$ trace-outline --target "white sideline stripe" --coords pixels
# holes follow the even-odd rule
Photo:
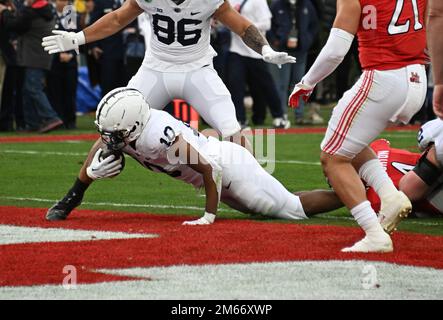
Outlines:
[[[158,238],[159,234],[144,234],[134,233],[114,232],[104,231],[82,230],[63,229],[53,228],[25,227],[6,225],[0,225],[0,245],[4,245],[30,243],[66,242],[81,241],[88,241],[122,239]]]
[[[316,218],[314,219],[324,219],[339,220],[354,221],[356,220],[352,217],[346,217],[332,216],[330,215],[326,216],[322,215],[318,215],[314,217]],[[418,225],[423,226],[442,226],[443,224],[443,223],[422,222],[420,221],[413,221],[410,219],[406,221],[408,222],[408,224]]]
[[[187,206],[161,205],[159,204],[138,204],[120,203],[98,202],[82,202],[82,205],[102,206],[121,207],[149,208],[166,209],[177,209],[199,211],[205,210],[205,207]],[[31,198],[23,197],[25,198],[17,197],[0,197],[0,199],[20,201],[30,201],[37,202],[54,203],[59,200],[36,198]],[[236,212],[233,210],[229,210],[221,208],[217,211],[228,212]]]
[[[402,300],[417,299],[443,299],[443,271],[429,268],[406,266],[380,262],[358,261],[333,261],[303,261],[206,265],[185,265],[161,267],[124,269],[108,269],[95,271],[108,274],[140,277],[147,280],[119,281],[91,284],[80,284],[68,290],[61,285],[44,285],[13,287],[0,287],[0,299],[90,299],[197,300],[204,299],[225,300],[259,300],[350,299]],[[381,286],[376,289],[363,289],[362,280],[369,284],[373,278],[373,283]],[[370,264],[375,272],[365,276],[362,270]],[[207,318],[214,318],[208,309],[205,313]],[[217,311],[212,308],[212,314]],[[192,315],[188,318],[198,318]]]
[[[403,131],[396,134],[388,133],[390,134],[382,134],[381,137],[384,138],[402,138],[409,137],[414,138],[418,135],[417,134],[416,132]]]
[[[89,154],[87,153],[82,153],[62,152],[50,152],[44,151],[46,152],[31,150],[12,150],[8,149],[6,150],[0,150],[0,153],[18,154],[35,155],[48,155],[67,156],[86,156]]]
[[[297,161],[299,160],[277,160],[261,159],[257,159],[259,163],[271,163],[290,164],[308,165],[315,166],[321,166],[321,163],[319,162]]]
[[[84,153],[62,152],[50,152],[46,151],[26,150],[14,150],[8,149],[6,150],[0,150],[0,153],[16,154],[35,155],[45,155],[68,156],[87,156],[89,153]],[[257,159],[261,163],[274,163],[289,164],[310,165],[315,166],[319,166],[322,164],[319,162],[313,162],[293,160],[279,160],[261,159]]]
[[[138,204],[120,203],[98,202],[81,202],[85,205],[100,206],[123,207],[129,207],[159,209],[176,209],[196,211],[201,211],[206,209],[204,207],[186,206],[163,205],[157,204]],[[0,199],[19,201],[31,201],[36,202],[55,203],[57,200],[50,199],[14,197],[0,196]],[[350,217],[327,216],[317,215],[314,219],[326,219],[339,220],[354,221],[354,218]],[[408,223],[416,225],[427,226],[441,226],[443,223],[422,222],[418,221],[414,221],[408,220]],[[238,213],[238,211],[223,208],[219,208],[218,211],[222,212],[233,213]]]

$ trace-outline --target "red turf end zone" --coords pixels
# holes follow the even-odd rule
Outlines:
[[[98,139],[98,134],[80,134],[76,135],[44,135],[22,136],[8,136],[0,137],[0,144],[5,143],[21,143],[44,142],[52,142],[75,141],[94,141]],[[302,134],[323,133],[327,132],[325,127],[306,127],[304,128],[276,129],[275,132],[277,134]],[[393,127],[387,128],[386,131],[417,131],[421,126],[407,126]],[[260,133],[261,131],[257,131]]]
[[[305,226],[292,224],[257,222],[258,221],[220,219],[210,226],[182,226],[181,223],[190,217],[103,211],[80,210],[75,212],[68,221],[52,223],[44,221],[45,209],[8,207],[0,207],[0,225],[83,230],[115,231],[131,233],[154,233],[160,236],[154,239],[98,240],[75,242],[58,242],[0,245],[0,286],[10,286],[50,284],[61,284],[64,275],[62,271],[65,265],[77,266],[79,283],[91,283],[124,280],[129,278],[96,273],[92,270],[99,269],[162,266],[186,264],[209,264],[288,261],[319,260],[349,260],[353,259],[388,262],[406,265],[429,267],[443,269],[443,237],[403,233],[396,233],[393,238],[395,245],[395,254],[346,254],[339,252],[343,247],[351,245],[362,237],[362,232],[357,228],[326,226]]]

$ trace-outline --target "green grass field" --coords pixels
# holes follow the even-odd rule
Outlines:
[[[0,205],[27,207],[50,207],[54,201],[62,197],[71,186],[91,145],[87,140],[82,142],[20,143],[0,143]],[[97,182],[88,190],[81,208],[88,209],[190,215],[198,216],[202,214],[204,206],[204,196],[191,187],[162,174],[156,174],[144,169],[133,160],[127,157],[126,168],[120,176],[110,180]],[[324,134],[290,134],[292,135],[276,135],[276,170],[274,174],[289,190],[294,191],[328,188],[319,163],[319,146]],[[401,224],[399,230],[438,235],[443,235],[443,219],[409,219]],[[277,222],[284,223],[324,224],[339,225],[357,225],[345,208],[337,211],[302,222]],[[416,151],[415,132],[410,131],[386,132],[382,137],[390,140],[393,147]],[[57,131],[52,134],[94,133],[93,116],[81,116],[79,120],[79,129],[75,131]],[[222,205],[220,215],[229,218],[251,218]],[[302,163],[284,163],[296,160]],[[0,136],[14,135],[4,133]],[[264,219],[259,216],[252,219]]]

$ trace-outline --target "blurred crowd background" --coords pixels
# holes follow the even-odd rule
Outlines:
[[[105,14],[119,8],[123,0],[7,0],[0,1],[0,131],[35,132],[44,133],[58,128],[76,129],[76,117],[80,114],[93,112],[100,98],[114,88],[126,85],[142,63],[145,51],[149,49],[150,25],[144,14],[122,31],[106,39],[82,47],[79,56],[74,52],[49,55],[41,48],[41,39],[51,34],[52,30],[79,31],[97,20]],[[287,99],[292,88],[299,81],[313,62],[326,41],[336,13],[336,0],[231,0],[232,5],[255,24],[266,36],[274,50],[285,51],[297,58],[297,64],[284,66],[280,69],[275,66],[264,63],[260,56],[245,46],[239,37],[214,20],[210,43],[219,54],[214,60],[214,66],[230,91],[237,111],[237,117],[242,127],[271,125],[278,128],[314,124],[323,124],[325,120],[319,112],[321,105],[330,105],[339,99],[352,85],[361,72],[356,41],[344,61],[332,76],[318,85],[309,103],[296,110],[288,110]],[[411,121],[420,124],[434,118],[431,102],[432,90],[432,79],[430,79],[428,98],[419,114]]]

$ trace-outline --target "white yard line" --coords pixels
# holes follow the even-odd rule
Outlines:
[[[141,204],[121,203],[99,202],[82,202],[82,205],[100,206],[121,207],[149,208],[154,209],[173,209],[188,210],[197,211],[195,210],[201,211],[206,209],[204,207],[188,206],[160,205],[162,204]],[[58,200],[51,199],[47,199],[26,197],[12,197],[2,196],[0,199],[18,201],[44,202],[45,203],[54,203]],[[236,211],[220,208],[219,211],[226,212],[234,212]]]
[[[0,150],[0,153],[16,154],[35,155],[48,155],[67,156],[87,156],[88,153],[83,153],[63,152],[52,152],[32,150],[14,150],[9,149],[5,150]]]
[[[195,211],[201,211],[206,209],[204,207],[188,206],[176,206],[172,205],[152,204],[140,204],[122,203],[100,202],[82,202],[82,205],[100,206],[119,207],[149,208],[152,209],[175,209]],[[45,203],[54,203],[58,200],[51,199],[47,199],[26,197],[16,197],[0,196],[0,199],[18,201],[44,202]],[[351,217],[342,217],[327,215],[329,216],[323,216],[319,215],[314,218],[317,219],[327,219],[347,221],[352,221],[355,220]],[[427,226],[441,226],[441,223],[424,222],[418,221],[420,220],[414,221],[408,220],[408,223],[416,225]],[[229,213],[238,213],[238,211],[228,209],[220,208],[219,211]]]
[[[392,133],[384,134],[381,136],[382,138],[391,137],[397,138],[402,137],[408,137],[415,138],[417,137],[417,133],[416,132],[412,132],[404,131],[405,132]]]
[[[415,220],[408,219],[408,224],[420,225],[423,226],[443,226],[443,224],[441,223],[436,223],[419,221],[419,219]],[[346,217],[332,216],[330,215],[326,216],[322,215],[318,215],[314,218],[322,219],[341,220],[354,221],[356,220],[352,217]]]
[[[257,159],[259,163],[265,163],[269,162],[271,163],[290,164],[306,165],[315,166],[321,166],[321,163],[319,162],[300,161],[298,160],[277,160],[261,159]]]
[[[87,156],[87,153],[60,152],[36,151],[38,150],[19,150],[7,149],[5,150],[0,150],[0,153],[14,154],[35,155],[40,155],[44,156],[48,155],[63,156]],[[319,162],[300,161],[296,160],[287,160],[257,159],[261,163],[265,163],[269,162],[272,163],[291,164],[308,165],[315,166],[319,166],[322,164]]]

